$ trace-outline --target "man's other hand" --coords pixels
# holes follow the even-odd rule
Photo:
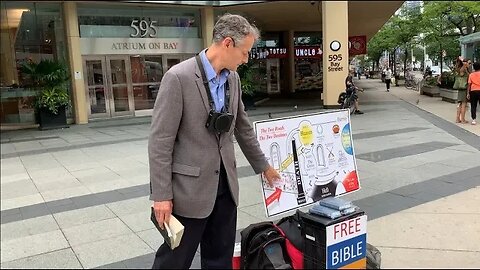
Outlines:
[[[267,180],[271,188],[272,187],[273,189],[274,185],[274,181],[278,180],[282,179],[281,178],[278,172],[273,167],[269,165],[269,166],[263,173],[264,176]]]
[[[168,224],[173,207],[173,203],[172,200],[170,200],[166,201],[154,202],[153,209],[154,207],[155,216],[159,225],[163,230],[164,228],[164,221]]]

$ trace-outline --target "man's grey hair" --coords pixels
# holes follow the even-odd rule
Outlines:
[[[237,45],[242,42],[245,37],[249,35],[253,35],[255,40],[260,39],[260,33],[258,29],[255,25],[249,23],[243,16],[237,15],[227,13],[220,17],[214,26],[213,31],[213,42],[217,43],[228,37],[232,38]]]

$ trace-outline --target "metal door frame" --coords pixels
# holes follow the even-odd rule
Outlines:
[[[162,66],[164,74],[168,71],[167,67],[167,61],[170,59],[179,59],[181,63],[182,60],[183,62],[183,57],[181,55],[171,54],[165,54],[163,55],[162,56]]]
[[[195,54],[163,54],[162,57],[162,63],[163,73],[167,72],[167,63],[168,59],[179,59],[180,61],[181,62],[195,56]]]
[[[133,116],[135,111],[133,96],[133,90],[131,72],[130,59],[128,55],[89,55],[87,56],[82,56],[82,60],[84,76],[84,80],[86,91],[86,105],[89,119],[102,118],[109,118],[128,115],[129,116]],[[105,105],[106,113],[98,113],[92,114],[91,111],[87,68],[86,61],[93,61],[97,60],[101,61],[102,68],[103,84],[105,95]],[[111,69],[110,60],[124,60],[126,76],[127,96],[128,98],[129,110],[124,112],[115,112],[115,103],[113,97],[113,87],[111,77]]]
[[[105,55],[106,63],[107,79],[109,94],[109,101],[111,110],[110,111],[111,117],[130,115],[133,116],[134,114],[134,107],[132,79],[131,72],[131,68],[130,57],[127,55]],[[115,111],[115,104],[113,94],[113,87],[117,85],[113,85],[111,77],[111,67],[110,60],[124,60],[125,66],[126,78],[127,94],[129,110],[128,111],[118,112]]]
[[[83,68],[85,89],[86,95],[86,107],[88,114],[88,119],[95,118],[107,118],[111,117],[111,111],[109,99],[108,95],[109,89],[107,80],[106,75],[107,75],[106,66],[106,56],[83,56],[82,59]],[[92,114],[91,107],[90,95],[88,81],[87,61],[96,61],[94,60],[100,61],[102,70],[103,84],[97,86],[103,86],[104,90],[105,100],[105,107],[106,113],[98,113]]]

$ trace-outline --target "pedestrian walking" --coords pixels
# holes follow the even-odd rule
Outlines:
[[[262,173],[270,185],[281,176],[267,161],[260,147],[241,100],[241,88],[239,75],[236,71],[238,66],[248,62],[249,53],[254,43],[259,37],[259,31],[242,16],[229,14],[224,14],[215,24],[213,30],[213,43],[197,55],[174,66],[165,73],[161,83],[153,111],[151,129],[148,145],[150,172],[150,198],[154,203],[155,216],[159,224],[167,222],[173,214],[184,226],[184,232],[180,245],[172,250],[164,243],[156,253],[153,265],[153,269],[189,269],[200,243],[202,269],[231,269],[235,241],[239,185],[236,170],[233,135],[256,173]]]
[[[469,99],[471,104],[471,116],[472,120],[471,125],[476,125],[477,124],[476,117],[477,106],[480,102],[480,62],[475,62],[473,65],[474,72],[470,73],[468,78],[467,99]]]
[[[385,72],[385,80],[387,91],[388,92],[390,91],[390,87],[392,76],[392,72],[390,68],[391,67],[387,67],[386,71]]]
[[[465,118],[467,103],[467,82],[469,74],[468,68],[468,60],[466,59],[457,58],[456,64],[454,72],[455,77],[455,81],[452,89],[458,90],[457,102],[456,123],[468,123]]]

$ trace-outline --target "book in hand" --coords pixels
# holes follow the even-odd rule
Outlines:
[[[164,229],[162,229],[159,225],[155,215],[154,209],[155,208],[151,207],[151,220],[159,231],[167,244],[172,250],[179,246],[180,243],[184,232],[184,226],[172,215],[170,215],[170,219],[168,223],[168,224],[164,222]]]

